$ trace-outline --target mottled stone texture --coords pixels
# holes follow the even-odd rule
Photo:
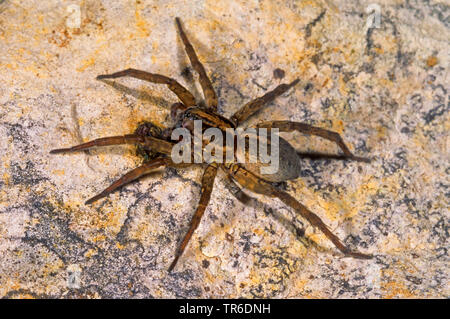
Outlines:
[[[449,7],[447,1],[379,1],[381,16],[379,28],[368,28],[366,8],[373,1],[297,1],[293,0],[233,1],[27,1],[5,0],[0,5],[0,296],[8,298],[25,297],[63,298],[148,297],[189,298],[208,297],[347,298],[449,298],[449,214],[448,210],[449,162]],[[220,114],[229,116],[253,97],[260,96],[280,83],[300,78],[302,82],[250,119],[249,125],[268,119],[300,121],[338,131],[357,155],[375,157],[371,164],[346,161],[305,160],[300,179],[286,183],[286,190],[323,218],[333,231],[351,247],[377,256],[370,261],[344,258],[322,234],[277,200],[254,195],[259,200],[246,207],[230,195],[223,185],[224,174],[219,173],[209,207],[189,246],[172,275],[166,271],[199,199],[201,169],[162,170],[130,185],[89,207],[82,203],[141,162],[132,146],[98,148],[84,153],[50,156],[49,149],[76,144],[96,137],[131,133],[145,118],[159,125],[170,125],[169,107],[177,98],[165,87],[127,78],[109,82],[96,81],[95,76],[131,67],[175,77],[201,99],[201,92],[175,29],[174,17],[179,15],[218,93]],[[331,143],[297,134],[283,134],[299,151],[339,151]],[[68,27],[71,3],[81,5],[81,27]]]

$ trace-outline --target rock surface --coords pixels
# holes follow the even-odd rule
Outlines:
[[[28,1],[0,0],[0,157],[0,297],[80,298],[141,297],[170,298],[251,297],[304,298],[449,298],[449,161],[449,6],[442,1],[378,1],[381,18],[377,26],[376,11],[365,12],[372,1],[222,1],[71,1]],[[127,186],[89,207],[82,203],[141,162],[132,146],[104,147],[76,154],[48,155],[51,149],[73,145],[98,137],[131,133],[144,118],[161,126],[170,125],[169,106],[178,100],[166,87],[127,78],[101,82],[94,77],[131,67],[175,77],[201,100],[201,89],[185,55],[173,21],[177,15],[181,20],[219,95],[219,112],[228,117],[242,105],[281,84],[299,78],[302,82],[266,107],[248,122],[249,126],[266,119],[299,121],[338,131],[356,155],[374,157],[371,163],[305,159],[300,179],[286,183],[286,190],[324,219],[331,229],[351,247],[377,256],[371,260],[344,258],[320,232],[275,199],[253,195],[258,200],[245,207],[223,187],[224,173],[218,174],[210,204],[199,226],[173,274],[166,272],[179,241],[186,231],[199,198],[201,169],[165,169]],[[299,151],[339,152],[332,143],[294,133],[285,135]],[[81,15],[77,26],[77,7]]]

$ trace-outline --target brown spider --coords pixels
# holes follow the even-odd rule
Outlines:
[[[313,225],[321,230],[334,244],[345,255],[357,258],[371,258],[372,256],[353,251],[344,245],[337,236],[332,233],[320,218],[287,193],[276,187],[273,182],[280,182],[298,178],[301,165],[301,157],[289,143],[280,137],[280,166],[277,173],[269,175],[261,175],[259,171],[259,165],[248,165],[244,163],[221,163],[175,164],[171,157],[171,150],[177,141],[170,140],[171,132],[177,127],[186,127],[191,129],[193,120],[201,120],[205,127],[214,127],[224,130],[228,128],[236,128],[262,107],[298,83],[298,78],[289,84],[282,84],[266,94],[247,103],[229,119],[217,114],[218,100],[212,84],[199,60],[180,23],[180,18],[175,18],[176,24],[186,51],[194,70],[198,73],[201,86],[205,97],[206,107],[200,107],[191,93],[174,79],[158,74],[154,74],[134,69],[129,69],[106,75],[97,76],[97,79],[107,79],[127,76],[155,83],[166,84],[171,91],[176,94],[181,102],[172,105],[171,115],[177,122],[174,127],[161,130],[150,122],[146,122],[140,125],[133,134],[101,138],[68,148],[52,150],[52,154],[84,150],[96,146],[103,146],[125,144],[137,144],[140,149],[146,156],[143,164],[127,173],[99,194],[86,201],[89,204],[109,194],[118,188],[162,166],[171,167],[177,167],[189,165],[207,165],[203,174],[200,200],[187,232],[177,250],[174,259],[169,268],[172,271],[198,225],[209,201],[218,168],[222,169],[227,175],[228,188],[236,198],[245,203],[251,198],[242,192],[242,188],[272,197],[276,197],[289,206]],[[347,159],[367,162],[369,159],[354,156],[347,147],[338,133],[302,123],[287,121],[271,121],[258,124],[259,128],[275,128],[282,132],[298,131],[305,134],[315,135],[334,142],[340,147],[344,155],[322,155],[330,158]]]

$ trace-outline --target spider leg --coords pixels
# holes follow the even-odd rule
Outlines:
[[[298,131],[302,133],[321,137],[332,142],[336,143],[343,152],[346,158],[358,161],[370,162],[370,158],[358,157],[353,155],[345,144],[341,136],[336,132],[313,126],[303,123],[287,121],[272,121],[259,123],[257,125],[258,128],[278,128],[281,132],[285,132]]]
[[[225,188],[237,199],[242,203],[247,204],[250,200],[254,199],[245,193],[243,191],[229,175],[228,174],[226,178],[224,181]]]
[[[65,153],[84,150],[92,147],[99,146],[121,145],[124,144],[137,144],[141,143],[147,146],[152,148],[158,152],[168,155],[171,154],[171,151],[173,144],[164,140],[148,136],[140,136],[133,134],[129,134],[121,136],[116,136],[100,138],[68,148],[55,149],[50,151],[51,154]]]
[[[175,257],[168,270],[170,272],[174,269],[180,256],[181,256],[185,249],[194,232],[198,226],[203,215],[205,211],[206,207],[209,202],[213,187],[214,182],[217,172],[217,167],[214,165],[209,165],[205,170],[203,174],[202,181],[201,197],[196,211],[191,221],[189,229],[182,241],[176,252]]]
[[[194,69],[199,75],[199,79],[205,98],[207,106],[215,110],[217,109],[218,101],[217,97],[211,82],[207,75],[205,70],[203,66],[199,60],[196,54],[194,49],[186,35],[181,25],[181,20],[177,17],[175,20],[183,43],[185,47],[185,50]]]
[[[350,158],[345,155],[333,154],[322,153],[316,152],[307,152],[309,153],[303,152],[297,152],[297,155],[302,158],[307,158],[313,160],[333,159],[336,160],[350,160],[348,159],[365,162],[370,162],[370,158],[359,157],[353,156],[355,157]]]
[[[128,76],[150,82],[155,83],[162,84],[166,84],[171,91],[176,94],[181,101],[188,107],[196,105],[195,97],[184,87],[180,83],[173,79],[159,74],[155,74],[139,70],[133,69],[127,69],[122,71],[121,71],[110,74],[102,75],[97,76],[96,80],[116,78]]]
[[[118,188],[135,180],[147,174],[157,168],[162,166],[169,165],[173,162],[167,158],[156,158],[128,172],[100,193],[86,201],[85,204],[90,204],[108,195]]]
[[[108,146],[112,145],[131,144],[135,144],[141,142],[142,138],[138,136],[133,134],[128,134],[130,135],[108,137],[100,138],[68,148],[55,149],[50,151],[51,154],[65,153],[83,150],[93,147],[98,146]]]
[[[260,178],[238,165],[235,165],[226,172],[241,185],[246,188],[254,192],[266,195],[272,197],[276,197],[293,209],[315,227],[319,228],[330,241],[344,254],[355,258],[366,259],[373,258],[369,255],[352,251],[342,243],[338,237],[331,232],[323,221],[317,215],[312,212],[290,195],[283,191],[277,189],[269,183]]]
[[[251,101],[246,104],[240,109],[235,113],[233,115],[230,119],[238,126],[242,122],[246,120],[263,106],[268,103],[272,101],[277,97],[281,95],[294,86],[299,82],[299,78],[288,84],[281,84],[277,86],[274,90],[268,92],[262,96],[255,99]]]

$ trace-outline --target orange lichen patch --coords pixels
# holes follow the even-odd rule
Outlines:
[[[375,34],[374,35],[374,41],[375,45],[372,50],[377,54],[381,55],[382,54],[396,54],[398,47],[397,39],[393,36],[392,35],[388,35],[384,33],[383,36]]]
[[[138,6],[136,6],[135,13],[136,24],[137,28],[139,31],[139,36],[143,37],[147,37],[150,35],[149,26],[147,20],[142,18]]]
[[[6,172],[5,172],[2,177],[5,184],[8,185],[9,185],[10,177],[10,175]]]
[[[7,278],[6,282],[2,282],[2,288],[6,290],[18,290],[22,288],[22,285],[19,280],[16,279],[20,277],[20,274],[16,272],[17,273],[13,273],[9,278]],[[33,298],[31,295],[30,298]],[[27,294],[26,294],[24,295],[29,295]]]
[[[111,159],[110,156],[106,156],[105,154],[98,154],[97,157],[98,161],[103,165],[109,165],[111,163]]]
[[[403,283],[395,281],[391,281],[387,282],[382,282],[381,285],[381,290],[383,297],[383,298],[387,299],[400,298],[412,298],[416,297]]]
[[[47,71],[42,69],[43,68],[32,66],[34,65],[31,65],[24,67],[23,70],[26,71],[33,73],[36,77],[41,78],[49,78],[49,75]]]
[[[151,225],[150,223],[146,222],[141,222],[134,228],[131,236],[133,239],[141,241],[145,241],[149,234],[154,229],[151,229],[155,227],[155,225]]]
[[[73,199],[73,198],[65,200],[64,204],[62,206],[61,203],[56,201],[54,198],[51,197],[47,199],[52,205],[59,208],[69,214],[74,210],[78,210],[81,205],[82,205],[82,201],[80,200]]]
[[[48,40],[49,42],[57,45],[62,48],[66,47],[70,42],[72,38],[68,31],[65,29],[62,31],[58,31],[53,30],[51,35]],[[41,37],[37,38],[40,39],[40,38]]]
[[[328,240],[327,240],[326,236],[321,233],[315,232],[317,233],[312,233],[308,234],[309,241],[310,240],[316,243],[317,243],[322,246],[322,245],[326,247],[328,245],[330,245]]]
[[[379,54],[383,54],[384,52],[383,48],[381,47],[376,47],[373,49],[375,53]]]
[[[323,199],[323,198],[306,190],[308,188],[300,187],[299,189],[303,197],[309,200],[303,200],[304,204],[309,208],[325,217],[328,221],[340,222],[346,218],[350,218],[356,216],[359,212],[359,208],[364,206],[366,199],[375,194],[379,188],[379,184],[372,180],[370,176],[367,176],[353,193],[349,193],[343,198],[336,198],[332,201]],[[317,209],[318,206],[322,209]]]
[[[53,170],[52,173],[53,175],[57,175],[61,176],[65,174],[65,170]]]
[[[106,240],[106,236],[101,234],[94,236],[90,238],[91,241],[95,243],[98,242],[102,242]]]
[[[322,198],[318,197],[317,198],[314,204],[322,208],[321,211],[323,211],[329,221],[339,221],[343,218],[340,216],[340,212],[346,211],[347,212],[350,208],[346,202],[342,201],[336,201],[334,202],[326,201]]]
[[[92,256],[97,254],[97,250],[95,249],[89,249],[85,254],[84,256],[87,258],[93,257]]]
[[[350,65],[357,64],[359,61],[361,57],[361,53],[358,51],[354,49],[354,45],[351,43],[346,43],[339,51],[339,52],[343,57],[346,64]],[[351,38],[358,38],[358,36],[360,35],[351,33],[349,36]]]
[[[125,213],[126,215],[127,208],[121,205],[114,205],[114,206],[110,211],[106,212],[106,215],[103,211],[102,216],[98,216],[99,218],[94,219],[93,217],[91,220],[91,225],[98,229],[114,229],[117,231],[119,231],[122,224],[120,216],[121,218]]]
[[[253,229],[253,233],[254,233],[258,235],[263,235],[264,233],[264,229],[260,228],[255,228],[257,229]]]
[[[384,126],[380,126],[382,125],[376,127],[376,134],[377,132],[376,140],[378,140],[382,139],[386,137],[388,133],[388,129]]]
[[[205,271],[204,273],[204,277],[203,279],[205,284],[213,284],[217,282],[217,279],[218,275],[216,271]],[[211,263],[215,263],[214,259],[215,260],[217,260],[221,261],[219,257],[213,257],[209,258],[203,255],[199,255],[201,256],[197,256],[196,261],[197,262],[200,264],[202,264],[203,260],[207,260]],[[219,272],[223,272],[222,271],[219,266],[218,268]],[[219,274],[222,275],[224,274]]]
[[[268,56],[270,60],[271,64],[279,66],[284,64],[288,61],[302,61],[305,54],[304,52],[305,42],[302,35],[303,31],[298,26],[304,24],[304,18],[287,7],[277,5],[271,2],[265,2],[258,5],[258,12],[265,27],[261,27],[257,20],[255,27],[250,29],[246,35],[244,42],[236,41],[233,45],[240,49],[242,44],[248,49],[253,51],[259,47],[261,43],[266,43],[276,45],[277,49]],[[218,29],[222,30],[224,25],[238,25],[243,22],[235,18],[239,16],[238,12],[251,9],[247,3],[234,3],[231,5],[227,2],[207,1],[204,6],[217,13],[223,19],[215,21]],[[283,18],[291,23],[282,23],[279,16],[283,16]],[[228,56],[230,51],[230,47],[228,47],[223,54]],[[201,28],[208,31],[207,24]],[[232,59],[236,59],[236,56],[231,56]],[[218,33],[221,31],[217,31],[213,33]]]
[[[95,58],[93,57],[90,58],[82,61],[82,66],[78,67],[75,71],[82,72],[87,68],[95,63]]]
[[[41,269],[41,273],[45,276],[49,276],[52,273],[54,273],[65,267],[65,265],[62,260],[56,260],[58,261],[46,263]],[[48,254],[41,254],[45,257],[48,257]]]
[[[15,70],[18,68],[18,64],[14,62],[10,63],[3,64],[4,66],[10,69]]]
[[[439,61],[437,57],[435,56],[429,56],[426,61],[426,65],[431,68],[432,67],[433,67],[438,64]]]
[[[372,177],[365,177],[369,179],[367,182],[363,182],[361,185],[361,187],[355,192],[355,196],[357,194],[361,194],[372,195],[376,193],[376,192],[379,188],[379,183],[375,182]]]
[[[332,122],[332,127],[331,129],[336,132],[340,134],[343,134],[344,130],[344,122],[341,120],[337,119],[333,119]]]
[[[8,156],[3,156],[2,159],[2,163],[5,169],[9,169],[10,167],[10,161],[8,160]]]
[[[343,206],[342,204],[343,214],[341,217],[343,219],[351,218],[358,215],[359,211],[360,211],[361,207],[364,207],[365,202],[372,196],[376,194],[380,187],[379,183],[375,182],[375,179],[369,176],[367,176],[361,183],[357,189],[353,192],[347,194],[346,201],[350,204]]]
[[[239,49],[243,47],[243,42],[239,41],[235,41],[233,44],[234,49]]]
[[[8,205],[7,201],[8,197],[9,197],[7,192],[3,190],[1,191],[0,192],[0,207],[6,207]]]
[[[117,233],[122,225],[122,218],[126,213],[126,207],[120,204],[106,205],[102,207],[100,211],[95,213],[89,212],[87,208],[84,204],[84,200],[74,198],[74,196],[72,196],[62,204],[49,198],[49,201],[56,207],[58,207],[70,216],[70,228],[80,228],[92,230],[90,240],[95,242],[106,240],[106,236],[102,234],[98,234],[99,229],[111,234]]]
[[[293,285],[294,286],[296,291],[305,291],[306,286],[309,284],[309,280],[305,278],[301,278],[297,280],[296,280]]]
[[[295,238],[291,246],[288,247],[287,252],[290,254],[299,258],[301,258],[305,257],[308,252],[308,248],[300,241]]]
[[[401,241],[397,235],[390,233],[388,236],[381,241],[379,245],[384,248],[384,252],[396,253],[400,253],[406,249],[404,248],[409,248],[411,247],[406,247],[405,242]]]

